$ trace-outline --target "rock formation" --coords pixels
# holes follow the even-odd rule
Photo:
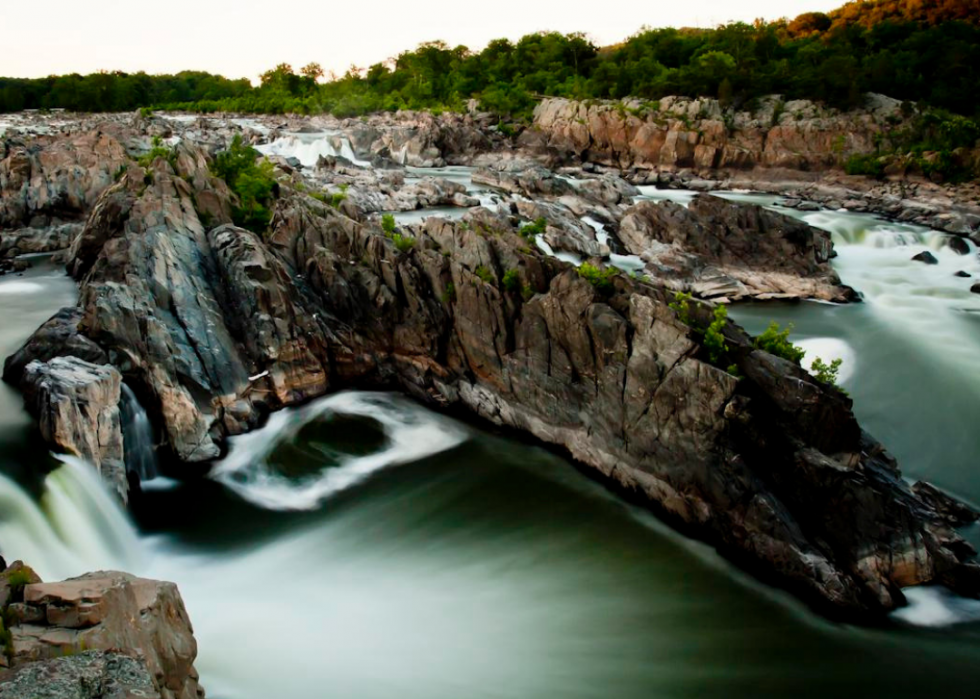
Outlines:
[[[570,267],[529,247],[512,218],[477,208],[460,223],[434,219],[399,232],[415,244],[397,246],[372,222],[357,221],[294,188],[283,186],[270,230],[263,236],[229,225],[203,226],[194,204],[204,191],[225,197],[207,177],[179,176],[158,160],[149,183],[133,171],[104,193],[72,249],[69,265],[81,285],[81,320],[73,333],[44,332],[54,343],[97,344],[146,400],[173,453],[184,462],[205,461],[220,455],[225,437],[255,427],[267,412],[343,387],[395,387],[439,408],[471,413],[550,443],[643,499],[675,524],[824,609],[851,618],[880,614],[903,603],[902,586],[940,582],[965,595],[980,596],[980,567],[968,561],[972,549],[954,533],[950,520],[908,487],[882,446],[860,430],[844,394],[818,382],[797,365],[756,349],[741,328],[727,324],[723,356],[714,358],[701,342],[711,310],[695,305],[689,327],[668,307],[669,292],[621,274],[589,282]],[[787,231],[754,210],[737,208],[728,220],[707,202],[690,214],[733,226],[731,245],[698,239],[693,227],[685,243],[721,261],[769,246],[821,275],[830,248],[807,227]],[[744,218],[766,229],[766,240],[748,243],[740,238]],[[29,345],[51,357],[66,351],[35,338]]]
[[[619,236],[626,249],[647,261],[647,274],[657,281],[680,291],[692,291],[701,298],[724,297],[735,300],[743,298],[812,298],[840,302],[856,299],[854,291],[843,285],[829,263],[833,250],[830,234],[784,215],[754,205],[732,203],[715,196],[698,195],[687,208],[671,202],[641,202],[627,211],[620,226]]]
[[[29,410],[37,419],[42,436],[58,450],[80,457],[93,464],[110,487],[125,502],[128,490],[124,459],[124,449],[119,409],[122,376],[113,366],[97,365],[72,356],[54,358],[46,362],[34,360],[25,367],[20,384]]]
[[[0,597],[6,622],[6,646],[0,665],[16,671],[0,675],[0,698],[24,697],[109,697],[156,696],[162,699],[197,699],[204,696],[194,665],[197,649],[191,624],[175,584],[144,579],[120,572],[98,572],[56,583],[42,583],[32,571],[18,561],[0,575]]]

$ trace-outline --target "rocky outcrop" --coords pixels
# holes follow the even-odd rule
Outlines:
[[[673,289],[693,293],[704,298],[723,297],[733,300],[748,298],[811,298],[841,302],[856,299],[854,291],[842,284],[828,262],[834,254],[830,234],[784,215],[752,204],[733,203],[711,195],[697,195],[687,207],[668,201],[658,203],[643,201],[628,210],[620,225],[619,238],[630,252],[639,256],[647,263],[646,271],[653,279]]]
[[[126,151],[117,139],[98,129],[83,134],[43,137],[32,143],[6,142],[0,149],[0,228],[41,228],[82,219],[104,190],[112,184],[115,174],[128,163]]]
[[[128,493],[119,408],[122,376],[114,367],[107,365],[96,365],[74,357],[57,357],[47,362],[33,361],[26,366],[20,383],[28,410],[37,418],[42,436],[59,450],[80,457],[93,464],[110,487],[125,502]]]
[[[476,208],[460,223],[430,218],[422,227],[402,227],[399,245],[354,210],[354,219],[289,186],[282,186],[270,229],[263,237],[229,225],[204,226],[194,206],[199,186],[158,160],[149,183],[128,173],[104,194],[71,251],[70,267],[81,285],[79,332],[100,346],[138,391],[172,451],[183,461],[205,461],[219,455],[226,437],[257,425],[265,412],[343,387],[398,388],[434,406],[480,416],[566,450],[579,462],[631,491],[676,524],[764,577],[790,588],[818,606],[852,619],[881,614],[903,604],[903,586],[940,582],[965,595],[980,596],[980,567],[969,561],[971,550],[933,506],[909,488],[882,446],[860,430],[847,397],[810,376],[800,366],[758,350],[742,329],[728,323],[720,357],[701,344],[711,309],[694,304],[688,326],[669,308],[669,291],[619,274],[590,283],[569,265],[535,251],[516,228],[517,219]],[[766,241],[746,241],[747,220],[762,213],[740,208],[717,223],[732,227],[732,241],[679,239],[701,255],[728,262],[743,254],[798,254],[818,274],[830,251],[810,229],[783,229],[783,221],[753,219],[751,225],[766,226]]]
[[[158,696],[162,699],[197,699],[204,696],[194,665],[197,649],[190,621],[177,588],[171,583],[143,579],[121,572],[98,572],[56,583],[41,583],[34,575],[13,577],[9,569],[0,579],[0,593],[7,597],[5,611],[10,637],[3,663],[18,671],[0,676],[0,697],[16,697],[33,680],[35,693],[30,697],[90,696],[86,694],[58,694],[76,686],[93,693],[91,682],[102,683],[105,694],[96,693],[91,696]],[[148,694],[126,694],[129,687]]]
[[[621,102],[585,103],[562,99],[544,99],[535,110],[533,129],[522,135],[522,144],[535,151],[550,153],[560,158],[595,162],[622,168],[659,169],[746,169],[756,167],[819,171],[841,165],[851,154],[875,152],[877,139],[905,120],[898,101],[873,94],[865,108],[845,113],[803,100],[785,101],[776,96],[764,99],[755,111],[725,111],[717,100],[668,97],[655,103],[627,100]]]

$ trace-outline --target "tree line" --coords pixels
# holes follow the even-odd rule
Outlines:
[[[204,112],[227,111],[257,113],[331,113],[343,117],[404,109],[461,110],[474,98],[487,110],[515,120],[526,120],[541,96],[598,99],[633,97],[654,101],[667,95],[715,96],[727,106],[740,107],[767,93],[816,100],[845,109],[857,105],[864,92],[878,92],[972,117],[980,112],[974,92],[980,81],[980,0],[882,0],[850,3],[831,13],[807,13],[792,20],[727,24],[714,29],[644,29],[618,45],[599,48],[583,34],[536,33],[513,42],[500,38],[478,52],[437,42],[425,43],[390,60],[323,81],[323,70],[315,63],[297,71],[284,63],[262,75],[260,85],[195,71],[166,75],[104,73],[31,79],[0,78],[0,112],[58,108],[94,112],[155,108]]]

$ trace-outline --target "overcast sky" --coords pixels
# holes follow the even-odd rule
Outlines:
[[[600,46],[620,41],[644,26],[712,26],[732,20],[773,19],[809,11],[825,11],[843,4],[845,0],[619,0],[492,0],[483,3],[452,0],[345,0],[339,3],[308,0],[172,0],[165,3],[148,3],[135,0],[0,0],[0,76],[34,77],[75,72],[84,74],[104,69],[167,74],[190,68],[252,79],[281,61],[298,68],[312,61],[341,74],[352,64],[362,67],[379,62],[426,41],[438,39],[480,50],[491,39],[503,37],[513,39],[538,30],[583,31]]]

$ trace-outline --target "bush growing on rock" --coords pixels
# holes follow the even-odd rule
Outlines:
[[[776,321],[772,321],[766,330],[755,339],[755,347],[774,355],[798,364],[802,359],[805,353],[803,349],[790,342],[788,337],[794,325],[788,324],[786,328],[781,330],[779,325]]]
[[[474,271],[475,275],[479,278],[486,283],[492,283],[494,280],[494,276],[490,269],[483,265],[479,265]]]
[[[817,380],[827,384],[842,391],[837,382],[840,368],[842,364],[842,359],[838,358],[831,361],[829,365],[825,363],[822,359],[818,357],[813,362],[811,368],[811,372]]]
[[[579,275],[588,281],[593,287],[602,292],[611,292],[613,289],[613,278],[617,275],[617,270],[611,267],[602,269],[589,263],[583,263],[578,269]]]
[[[381,222],[382,229],[386,236],[390,237],[394,235],[396,228],[396,222],[394,216],[391,214],[383,214]]]
[[[259,154],[256,150],[244,144],[240,136],[236,135],[228,149],[217,154],[211,169],[214,175],[223,179],[238,198],[238,205],[232,208],[232,216],[234,224],[260,234],[266,231],[270,223],[272,214],[270,208],[276,186],[273,164],[264,159],[258,160]]]
[[[506,290],[515,292],[521,289],[521,281],[518,269],[511,269],[504,273],[502,280],[503,285]]]
[[[154,136],[152,142],[152,147],[149,152],[139,157],[137,161],[140,166],[144,168],[149,168],[157,158],[162,158],[168,161],[173,168],[176,161],[176,149],[164,147],[162,139],[158,136]]]
[[[547,226],[547,222],[545,218],[541,217],[536,219],[533,223],[529,223],[521,226],[520,231],[521,236],[529,240],[534,240],[536,236],[544,233]]]

